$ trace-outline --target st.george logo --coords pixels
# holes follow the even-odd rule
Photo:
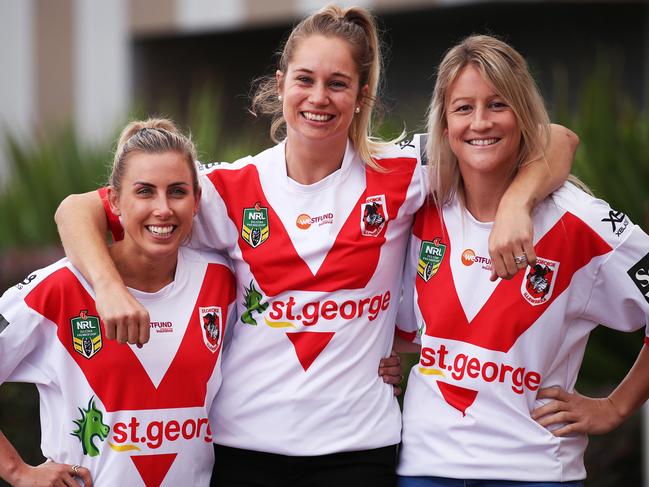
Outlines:
[[[81,310],[78,316],[70,319],[72,330],[72,337],[74,350],[86,358],[89,359],[101,350],[103,344],[102,340],[99,317],[93,316],[89,316],[87,310]]]
[[[422,241],[419,255],[417,273],[419,277],[428,282],[438,271],[444,256],[446,249],[446,245],[441,243],[440,238],[436,238],[432,241]]]
[[[256,202],[253,208],[244,208],[243,213],[243,219],[241,231],[241,235],[244,241],[254,248],[257,247],[266,241],[269,237],[269,228],[268,209],[264,207],[261,207],[260,202]]]
[[[207,307],[199,307],[199,312],[201,323],[203,339],[206,346],[213,354],[217,351],[222,341],[223,333],[223,323],[221,307],[217,306],[209,306]]]
[[[383,229],[387,220],[387,209],[385,195],[368,196],[365,203],[361,204],[361,235],[375,237],[379,235]]]
[[[559,262],[549,260],[538,257],[537,262],[534,266],[528,266],[526,273],[521,286],[521,293],[526,300],[531,304],[535,306],[543,304],[550,300],[559,266]]]

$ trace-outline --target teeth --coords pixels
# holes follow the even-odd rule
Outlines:
[[[322,114],[317,114],[309,112],[302,112],[305,118],[309,120],[321,122],[324,122],[332,119],[334,115]]]
[[[497,142],[498,142],[499,139],[495,138],[492,138],[488,139],[476,139],[470,140],[468,141],[470,145],[479,146],[484,146],[491,145]]]
[[[166,235],[170,234],[173,230],[174,226],[155,226],[151,225],[147,227],[151,233],[155,234],[156,235]]]

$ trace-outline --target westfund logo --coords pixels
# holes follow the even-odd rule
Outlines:
[[[628,274],[648,302],[649,302],[649,253],[633,266],[633,267],[627,271]]]

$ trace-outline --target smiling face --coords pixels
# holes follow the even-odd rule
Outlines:
[[[287,124],[287,137],[309,141],[327,141],[339,146],[346,141],[356,107],[360,107],[363,95],[368,91],[367,86],[359,87],[359,74],[348,43],[340,38],[311,35],[299,41],[286,72],[278,71],[276,75],[280,93],[283,97],[283,114]]]
[[[168,152],[153,154],[134,152],[128,156],[119,194],[109,187],[109,197],[112,211],[121,218],[125,233],[124,243],[152,259],[175,258],[179,247],[191,233],[193,217],[198,208],[200,194],[195,194],[193,187],[193,176],[186,158],[176,152]]]
[[[507,103],[473,65],[469,64],[463,68],[458,76],[449,88],[445,104],[447,128],[445,132],[451,149],[457,158],[460,170],[465,178],[468,170],[486,177],[488,175],[507,178],[512,175],[516,166],[521,140],[521,132],[514,112]]]

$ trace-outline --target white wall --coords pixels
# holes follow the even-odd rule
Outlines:
[[[4,143],[4,137],[8,131],[16,136],[25,137],[30,133],[34,116],[35,93],[34,66],[34,34],[33,30],[34,8],[33,0],[1,0],[0,5],[0,64],[2,71],[0,78],[0,188],[7,177],[7,161]]]
[[[114,131],[123,122],[128,110],[131,99],[131,68],[128,0],[97,1],[93,0],[75,0],[74,7],[73,59],[74,101],[74,116],[78,134],[82,140],[90,144],[107,140],[114,136]]]

